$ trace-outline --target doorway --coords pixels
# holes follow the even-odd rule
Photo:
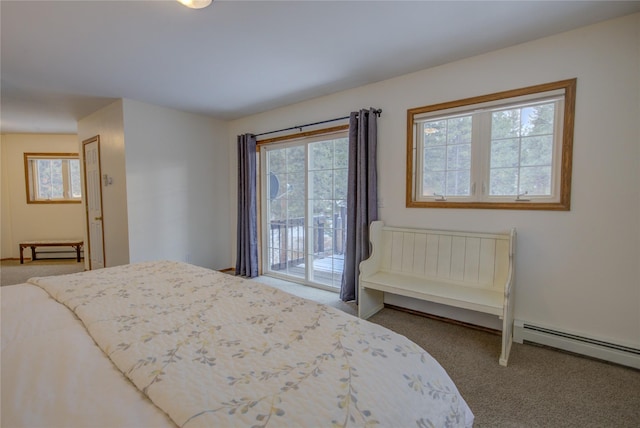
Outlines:
[[[348,138],[345,131],[335,134],[318,136],[281,143],[261,146],[262,184],[262,257],[264,274],[328,290],[339,291],[341,284],[344,259],[347,183],[348,149]]]

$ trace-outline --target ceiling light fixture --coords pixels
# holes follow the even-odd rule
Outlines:
[[[212,3],[212,0],[176,0],[178,1],[185,6],[186,6],[193,9],[200,9],[204,8],[208,6]]]

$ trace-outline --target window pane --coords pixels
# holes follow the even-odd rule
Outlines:
[[[340,169],[335,171],[335,184],[334,197],[337,199],[346,199],[347,197],[348,177],[348,173],[347,169]]]
[[[286,149],[287,157],[286,156],[287,170],[289,172],[304,172],[306,169],[305,148],[301,146],[297,146]]]
[[[348,168],[348,138],[342,138],[334,140],[334,148],[335,152],[334,159],[334,168]]]
[[[427,173],[434,171],[446,171],[446,146],[439,146],[433,147],[425,148],[424,153],[424,172]]]
[[[311,185],[309,199],[331,199],[333,196],[333,173],[332,169],[327,171],[313,171],[309,172],[309,177]]]
[[[310,163],[309,168],[310,170],[329,169],[333,168],[333,140],[325,141],[309,144],[309,149]]]
[[[299,265],[304,263],[304,254],[302,246],[299,250],[286,252],[286,259],[288,262],[288,266],[286,270],[286,274],[295,277],[303,279],[305,276],[304,264],[301,268]],[[298,241],[304,242],[304,237],[298,239]]]
[[[446,172],[442,171],[433,171],[424,173],[423,190],[423,196],[433,196],[434,194],[443,195],[445,194],[445,180]]]
[[[276,250],[278,250],[282,248],[286,248],[285,242],[286,224],[285,220],[274,220],[276,219],[270,221],[269,238],[269,248]]]
[[[553,134],[554,128],[555,107],[555,103],[549,103],[523,108],[521,113],[522,121],[522,135],[534,135]]]
[[[285,194],[272,200],[269,204],[269,220],[272,221],[284,220],[286,218],[287,206],[288,201]]]
[[[472,120],[472,116],[466,116],[449,119],[447,121],[447,144],[454,144],[467,143],[471,141]]]
[[[501,196],[516,195],[517,184],[518,180],[518,168],[501,168],[499,169],[491,169],[490,176],[490,196]]]
[[[64,180],[63,176],[62,165],[63,161],[61,159],[57,160],[51,160],[52,168],[52,198],[64,198]]]
[[[507,110],[492,112],[492,119],[491,138],[492,140],[519,136],[521,127],[520,122],[520,109],[511,109]]]
[[[51,160],[36,160],[34,161],[37,172],[37,180],[35,184],[37,199],[51,199],[52,195]]]
[[[506,139],[504,140],[491,140],[490,168],[501,168],[518,166],[519,162],[519,139]]]
[[[333,214],[333,207],[334,203],[333,200],[312,200],[311,203],[311,207],[313,211],[314,223],[320,219],[330,218]]]
[[[305,211],[305,173],[296,173],[294,174],[288,174],[287,188],[288,210],[288,218],[303,218]]]
[[[301,200],[301,195],[304,195],[304,174],[274,174],[278,182],[278,191],[275,197],[270,199],[269,208],[269,220],[283,220],[289,217],[301,217],[304,212],[304,204]]]
[[[39,198],[44,199],[60,199],[64,198],[64,190],[62,168],[62,159],[53,159],[49,160],[37,160],[38,176],[37,188]]]
[[[446,177],[447,177],[446,190],[446,195],[457,196],[468,196],[470,193],[470,175],[468,170],[460,170],[458,171],[448,171]]]
[[[309,231],[311,234],[311,245],[308,251],[312,254],[318,256],[317,259],[323,259],[325,255],[330,255],[331,251],[330,232],[328,235],[323,218],[314,219],[314,226]],[[316,264],[314,260],[314,265]]]
[[[446,120],[441,120],[437,121],[427,122],[422,125],[424,136],[424,146],[434,146],[446,144],[446,140],[447,136],[446,131],[447,124]]]
[[[267,154],[268,159],[267,162],[269,166],[269,170],[274,173],[282,172],[286,171],[286,149],[279,149],[277,150],[270,150]]]
[[[458,144],[458,145],[447,146],[447,169],[450,170],[461,170],[459,169],[469,170],[471,166],[471,144]]]
[[[472,115],[468,115],[423,123],[424,140],[423,181],[423,196],[439,195],[469,196],[470,190],[471,146],[472,124]]]
[[[551,166],[543,166],[541,167],[532,167],[522,168],[520,172],[520,186],[519,193],[521,194],[527,192],[528,195],[537,195],[542,196],[551,194]]]
[[[553,146],[553,135],[547,136],[528,137],[522,138],[521,166],[550,165],[552,164]]]
[[[74,198],[80,198],[82,194],[81,189],[80,164],[79,160],[73,159],[68,160],[71,178],[70,182],[71,184],[71,196]]]

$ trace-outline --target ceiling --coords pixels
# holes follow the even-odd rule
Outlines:
[[[420,70],[619,16],[640,11],[640,1],[266,1],[217,0],[207,9],[191,10],[172,0],[152,1],[1,1],[0,6],[1,30],[1,133],[76,133],[78,120],[118,99],[126,98],[224,119],[233,119]]]

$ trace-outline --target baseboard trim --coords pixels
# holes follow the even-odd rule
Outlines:
[[[610,362],[638,369],[640,369],[640,349],[613,343],[543,326],[516,319],[514,322],[514,341],[518,343],[531,342]]]
[[[420,316],[427,318],[436,320],[477,330],[482,331],[496,335],[501,336],[501,331],[457,320],[450,318],[445,317],[432,314],[391,304],[385,303],[384,307]]]

